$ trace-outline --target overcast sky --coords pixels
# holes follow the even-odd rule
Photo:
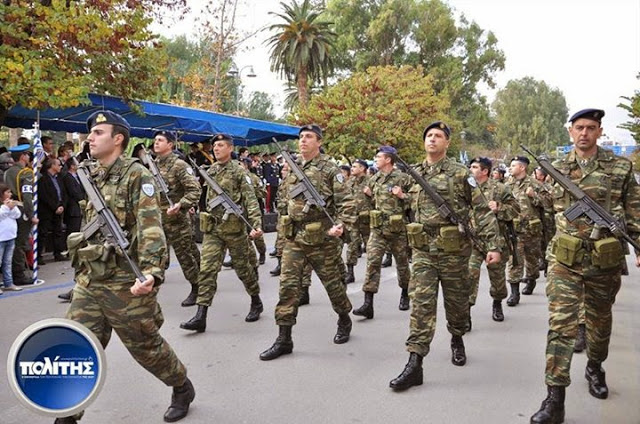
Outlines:
[[[483,29],[494,32],[498,39],[498,46],[506,54],[506,66],[504,71],[497,74],[498,89],[503,88],[509,80],[530,76],[560,90],[565,96],[570,113],[588,107],[602,108],[607,113],[603,121],[604,132],[617,141],[632,142],[631,134],[615,127],[629,120],[625,111],[616,107],[622,100],[620,96],[631,97],[640,87],[640,81],[636,77],[640,72],[640,0],[540,0],[534,1],[498,0],[447,0],[452,7],[480,25]],[[263,44],[266,34],[260,33],[246,42],[236,61],[239,67],[253,64],[257,78],[247,78],[248,68],[241,73],[246,95],[254,91],[265,91],[273,95],[279,112],[281,108],[283,81],[269,71],[268,49]],[[238,21],[240,27],[249,31],[275,21],[268,11],[280,11],[279,0],[247,1],[239,6]],[[168,36],[192,31],[192,26],[182,22],[162,31]],[[192,10],[198,10],[203,0],[187,0]],[[495,92],[487,92],[490,102]]]

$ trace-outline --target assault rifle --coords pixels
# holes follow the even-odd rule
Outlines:
[[[600,228],[607,228],[615,237],[622,238],[632,245],[636,251],[640,251],[640,245],[628,235],[623,224],[614,217],[604,208],[590,197],[566,176],[556,169],[544,155],[539,156],[535,156],[532,151],[522,144],[521,148],[535,158],[538,163],[553,179],[557,183],[570,193],[577,200],[563,213],[569,222],[572,222],[580,216],[585,215],[594,223],[594,228],[591,234],[590,238],[598,240]]]
[[[194,168],[195,167],[209,188],[217,194],[217,196],[208,202],[208,208],[211,210],[220,205],[224,208],[223,222],[228,219],[229,214],[235,215],[244,222],[251,231],[253,227],[244,216],[241,207],[235,203],[219,184],[213,179],[203,167],[199,167],[193,159],[189,156],[189,160]]]
[[[87,201],[91,203],[97,214],[93,220],[86,224],[82,231],[83,231],[85,239],[88,239],[99,230],[105,238],[108,244],[114,246],[117,250],[127,261],[129,265],[140,282],[144,282],[146,278],[143,274],[138,266],[131,258],[126,251],[130,245],[123,230],[112,212],[106,203],[101,193],[93,180],[87,167],[80,165],[76,158],[72,157],[73,162],[77,167],[77,174],[81,184],[87,196]]]
[[[316,206],[322,210],[328,218],[333,226],[336,225],[335,221],[326,209],[326,203],[308,178],[293,159],[288,151],[283,148],[282,147],[275,138],[272,138],[280,153],[287,163],[290,169],[298,178],[299,182],[291,188],[290,193],[293,199],[302,193],[307,201],[303,209],[303,213],[307,213],[312,205]]]
[[[405,162],[396,154],[396,160],[400,167],[404,168],[403,171],[409,174],[414,180],[432,200],[435,204],[438,212],[443,218],[448,220],[453,224],[458,226],[460,233],[468,236],[472,242],[481,252],[486,253],[486,247],[485,247],[469,224],[468,220],[463,220],[437,191],[414,169]]]
[[[175,205],[169,196],[169,189],[166,183],[158,170],[157,165],[155,161],[151,156],[147,149],[143,145],[141,159],[144,164],[147,165],[159,189],[167,200],[171,208]]]

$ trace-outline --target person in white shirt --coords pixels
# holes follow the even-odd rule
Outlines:
[[[0,257],[2,272],[3,287],[0,288],[0,294],[3,291],[21,291],[23,288],[13,285],[12,266],[12,261],[15,244],[15,240],[17,236],[17,224],[16,220],[21,217],[22,213],[16,206],[16,201],[12,199],[12,193],[10,188],[4,183],[0,183],[0,195],[2,202],[0,209]]]

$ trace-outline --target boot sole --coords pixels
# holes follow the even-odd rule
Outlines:
[[[423,378],[419,380],[411,383],[411,384],[404,386],[394,386],[390,381],[389,386],[390,388],[397,392],[399,392],[407,390],[412,387],[417,386],[423,385]]]
[[[273,360],[278,358],[283,355],[290,354],[292,353],[293,349],[293,347],[289,348],[291,349],[286,349],[282,352],[275,356],[266,357],[261,354],[259,357],[261,360],[266,361]]]
[[[182,325],[180,325],[180,328],[186,330],[190,331],[194,331],[198,333],[202,333],[205,332],[206,328],[189,328]]]

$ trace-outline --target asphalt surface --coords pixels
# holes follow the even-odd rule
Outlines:
[[[546,395],[544,383],[544,354],[547,326],[547,309],[543,277],[532,295],[524,297],[516,308],[505,307],[505,322],[492,322],[488,280],[484,267],[477,305],[473,308],[473,331],[464,337],[468,359],[465,367],[454,367],[450,361],[449,335],[440,298],[436,334],[430,354],[424,359],[424,384],[401,393],[394,393],[387,384],[401,372],[409,356],[403,346],[408,333],[409,313],[398,310],[399,294],[395,268],[383,268],[380,293],[375,297],[375,320],[355,318],[351,340],[345,345],[332,344],[337,318],[319,281],[314,274],[310,305],[299,308],[298,324],[293,328],[294,353],[269,362],[260,361],[257,355],[271,345],[278,333],[272,314],[278,298],[278,279],[268,275],[277,262],[271,257],[260,269],[260,281],[265,311],[257,323],[244,322],[251,301],[233,271],[225,268],[219,275],[219,289],[209,313],[207,332],[198,335],[179,328],[179,324],[194,315],[196,309],[179,306],[189,289],[174,256],[159,298],[166,321],[161,331],[185,364],[198,394],[184,423],[506,423],[527,423]],[[631,275],[625,278],[614,308],[614,325],[609,358],[604,365],[610,390],[609,400],[600,400],[590,397],[584,377],[585,353],[574,355],[571,386],[567,390],[565,423],[640,423],[640,314],[640,271],[630,263]],[[97,400],[88,409],[81,423],[162,423],[162,415],[170,402],[171,390],[140,367],[114,334],[107,349],[107,380]],[[40,319],[64,316],[67,306],[55,297],[72,287],[73,272],[68,262],[51,262],[40,269],[44,285],[0,296],[0,351],[5,359],[12,343],[24,328]],[[8,386],[5,366],[0,368],[0,424],[34,424],[54,422],[21,406]],[[355,308],[361,303],[366,254],[356,267],[356,283],[348,285],[348,294]],[[266,234],[267,245],[272,246],[276,234]]]

